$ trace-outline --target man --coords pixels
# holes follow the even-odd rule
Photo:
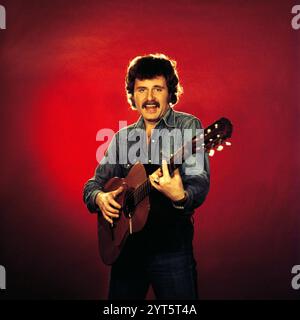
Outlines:
[[[197,274],[192,243],[194,230],[192,217],[194,210],[202,204],[208,192],[209,186],[209,166],[206,154],[201,165],[195,166],[187,173],[189,166],[187,161],[171,175],[168,169],[166,161],[162,161],[162,170],[157,170],[159,164],[153,162],[151,158],[144,165],[146,171],[149,176],[153,189],[149,195],[150,203],[150,210],[147,222],[142,231],[130,234],[120,255],[112,266],[111,271],[108,299],[144,299],[151,284],[157,299],[197,299]],[[123,191],[122,186],[111,192],[104,192],[103,187],[108,180],[114,176],[125,177],[134,163],[108,163],[108,153],[115,148],[120,158],[119,140],[124,138],[124,129],[128,133],[127,140],[121,143],[128,143],[128,151],[133,142],[132,138],[141,130],[145,133],[144,150],[149,151],[148,156],[153,153],[163,155],[169,151],[164,149],[154,137],[155,130],[159,132],[165,130],[171,131],[176,129],[182,132],[186,129],[191,129],[194,133],[201,128],[199,120],[195,117],[186,113],[173,111],[173,107],[177,102],[182,91],[176,69],[176,62],[161,54],[146,55],[134,58],[129,65],[126,78],[126,88],[128,100],[133,109],[137,110],[141,117],[137,122],[118,132],[114,137],[105,156],[97,168],[94,176],[84,185],[84,200],[90,212],[98,212],[100,219],[106,219],[109,223],[113,223],[113,219],[118,217],[121,206],[114,198]],[[175,152],[174,144],[170,144],[171,154]]]

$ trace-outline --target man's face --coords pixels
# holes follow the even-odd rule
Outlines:
[[[155,123],[159,121],[165,114],[169,107],[168,100],[169,94],[167,85],[166,80],[164,76],[157,76],[156,78],[150,79],[141,80],[137,79],[135,81],[133,98],[134,98],[135,105],[138,111],[142,116],[146,122]]]

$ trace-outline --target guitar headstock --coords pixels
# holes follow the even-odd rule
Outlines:
[[[206,128],[205,127],[204,134],[204,142],[205,146],[204,147],[206,152],[208,152],[210,156],[213,156],[215,150],[220,151],[224,148],[224,143],[227,147],[231,145],[231,143],[227,141],[226,140],[230,138],[232,134],[232,131],[233,127],[231,121],[226,118],[223,117],[218,120]]]
[[[202,141],[204,140],[202,148],[204,148],[205,152],[208,152],[210,156],[214,155],[215,150],[219,151],[223,150],[224,146],[229,146],[232,144],[228,141],[225,141],[231,137],[233,128],[232,123],[226,118],[223,117],[218,120],[204,129],[204,138],[202,135]],[[193,142],[197,140],[196,136],[193,140]],[[195,144],[193,143],[193,148],[194,147],[196,148]]]

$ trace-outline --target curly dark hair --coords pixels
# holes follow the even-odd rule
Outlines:
[[[125,82],[126,91],[127,95],[127,99],[132,108],[132,109],[136,109],[133,97],[135,80],[136,79],[142,80],[147,79],[152,79],[158,76],[164,76],[166,80],[167,85],[169,94],[169,103],[174,105],[178,102],[179,98],[183,91],[183,89],[179,82],[179,79],[176,68],[176,61],[171,59],[163,54],[150,54],[148,55],[135,57],[130,63],[128,67]]]

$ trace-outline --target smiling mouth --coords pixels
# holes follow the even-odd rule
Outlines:
[[[159,106],[155,104],[148,104],[144,106],[146,107],[144,108],[155,108]]]
[[[159,106],[151,104],[148,104],[146,105],[142,108],[146,109],[147,112],[152,113],[156,112],[159,107]]]
[[[154,101],[149,101],[145,102],[142,106],[142,108],[147,108],[145,109],[149,108],[153,108],[158,107],[159,109],[160,105],[158,102]]]

